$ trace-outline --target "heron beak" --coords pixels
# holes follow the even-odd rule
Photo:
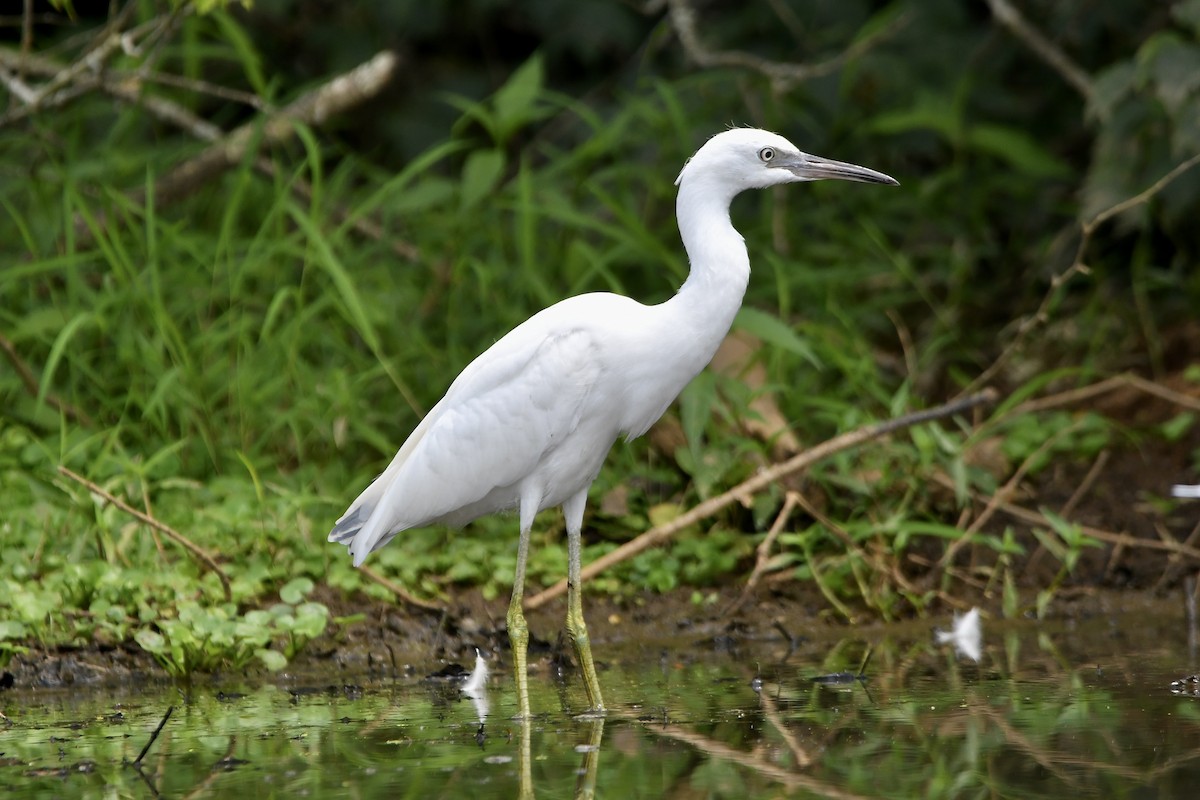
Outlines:
[[[773,165],[787,170],[802,180],[836,179],[890,185],[899,185],[898,181],[883,173],[861,166],[803,153],[799,153],[784,159],[778,159]]]

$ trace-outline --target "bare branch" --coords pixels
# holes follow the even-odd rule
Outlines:
[[[174,529],[155,518],[129,505],[95,483],[79,475],[63,465],[58,465],[58,472],[83,486],[90,492],[98,496],[147,525],[161,532],[180,545],[217,576],[222,584],[226,601],[230,601],[232,597],[230,580],[212,556]]]
[[[438,604],[418,598],[407,591],[403,587],[367,566],[362,564],[358,569],[371,580],[389,590],[399,599],[407,604],[431,611],[444,612],[443,608]]]
[[[701,67],[737,67],[759,72],[768,78],[777,92],[785,92],[798,83],[833,73],[846,63],[858,57],[901,28],[908,22],[907,16],[901,16],[891,25],[853,43],[842,52],[823,61],[811,63],[777,62],[738,50],[711,50],[699,39],[697,14],[690,0],[667,0],[670,21],[687,56]]]
[[[1064,81],[1077,90],[1089,102],[1094,94],[1094,86],[1091,77],[1082,68],[1027,21],[1015,6],[1007,0],[986,0],[993,15],[997,20],[1062,77]]]
[[[923,411],[910,414],[891,420],[862,427],[821,443],[781,463],[775,464],[720,495],[705,501],[668,523],[656,527],[597,559],[582,570],[581,579],[585,581],[651,547],[663,543],[685,528],[711,516],[734,503],[754,495],[787,476],[797,473],[830,456],[893,432],[918,424],[955,415],[979,406],[993,404],[998,394],[990,389],[978,394]],[[563,580],[526,600],[523,607],[530,610],[538,608],[566,591],[567,582]]]
[[[398,62],[394,53],[383,51],[370,60],[306,93],[282,109],[259,120],[242,126],[212,145],[190,160],[179,165],[155,182],[155,204],[161,207],[179,200],[241,161],[250,148],[280,143],[294,136],[297,124],[321,125],[332,117],[376,95],[390,79]],[[80,214],[74,222],[79,242],[86,244],[107,225],[107,218],[101,214],[98,218],[95,232]],[[145,202],[145,191],[140,189],[130,193],[131,200],[136,203]],[[197,131],[201,138],[208,138],[209,131]]]
[[[1020,350],[1029,334],[1049,320],[1049,311],[1057,300],[1063,288],[1077,275],[1090,274],[1090,268],[1085,264],[1084,259],[1093,234],[1103,224],[1119,214],[1147,202],[1172,182],[1200,163],[1200,152],[1177,165],[1155,182],[1141,192],[1106,209],[1080,224],[1081,236],[1073,261],[1066,269],[1052,278],[1049,289],[1034,314],[1021,321],[1013,338],[990,365],[957,395],[961,397],[991,383],[1001,368]]]

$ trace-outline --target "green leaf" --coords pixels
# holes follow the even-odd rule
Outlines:
[[[470,210],[481,200],[491,192],[498,182],[505,166],[505,156],[500,150],[476,150],[469,155],[463,168],[461,188],[461,208],[464,212]]]
[[[277,651],[265,648],[262,648],[255,651],[255,656],[257,656],[267,669],[274,671],[278,671],[283,669],[287,666],[288,660],[283,654]]]
[[[214,14],[213,18],[221,29],[223,38],[232,46],[245,72],[246,77],[256,94],[261,96],[267,94],[267,83],[264,76],[261,59],[252,39],[234,18],[226,14]]]
[[[97,316],[88,310],[77,314],[63,327],[54,342],[44,367],[37,398],[38,404],[42,403],[53,380],[57,367],[73,337],[84,325],[93,323]]]
[[[1196,414],[1192,412],[1182,412],[1159,426],[1160,433],[1169,442],[1176,442],[1183,438],[1192,428],[1196,420]]]
[[[1136,70],[1130,61],[1121,61],[1099,72],[1093,82],[1093,93],[1089,101],[1088,116],[1104,122],[1108,121],[1117,105],[1121,101],[1135,88]]]
[[[535,54],[522,65],[516,69],[507,82],[494,94],[493,101],[495,109],[499,140],[498,144],[503,144],[522,126],[536,117],[534,105],[543,88],[544,78],[543,62],[540,54]]]
[[[679,398],[680,408],[680,419],[688,445],[695,455],[699,455],[704,432],[716,401],[716,376],[711,371],[703,371],[684,389]]]
[[[165,653],[167,649],[167,643],[165,638],[159,633],[148,628],[139,630],[134,637],[139,646],[148,652],[156,655]]]
[[[777,317],[752,307],[743,307],[736,315],[733,326],[752,335],[766,343],[798,355],[818,369],[823,366],[816,354],[804,339],[791,327]]]
[[[304,598],[313,590],[314,586],[313,581],[306,577],[298,577],[288,582],[280,591],[280,599],[285,603],[292,605],[296,605],[302,602]]]
[[[21,622],[14,620],[4,620],[0,622],[0,640],[18,640],[26,638],[27,634],[26,626]]]
[[[977,151],[992,155],[1006,162],[1012,167],[1033,177],[1063,177],[1070,174],[1071,170],[1067,164],[1042,147],[1038,141],[1025,132],[1008,126],[981,124],[970,127],[967,133],[967,142]]]
[[[1172,41],[1163,45],[1155,55],[1151,68],[1157,94],[1170,115],[1177,116],[1187,99],[1200,88],[1200,47],[1188,42]]]

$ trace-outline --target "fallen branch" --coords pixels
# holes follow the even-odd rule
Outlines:
[[[63,465],[58,465],[58,472],[83,486],[91,492],[147,525],[159,531],[184,548],[206,567],[217,575],[222,584],[226,601],[232,601],[230,580],[226,574],[211,556],[180,533],[157,519],[129,505],[95,483],[79,475]]]
[[[721,612],[721,618],[727,618],[738,610],[750,595],[770,566],[771,554],[775,541],[786,523],[795,507],[799,504],[800,496],[799,492],[790,491],[785,494],[785,502],[763,541],[759,545],[756,550],[756,564],[740,595]]]
[[[426,610],[443,613],[444,609],[435,603],[415,597],[398,584],[385,577],[366,565],[361,565],[358,570],[370,579],[393,593],[401,600],[406,603]]]
[[[102,91],[132,106],[139,107],[158,119],[184,131],[200,141],[215,143],[222,139],[224,132],[220,127],[196,115],[185,107],[169,99],[145,93],[142,83],[155,82],[182,87],[246,104],[260,110],[265,106],[256,96],[201,82],[162,73],[150,74],[108,70],[99,75],[85,74],[78,79],[78,88],[85,91]],[[348,224],[358,233],[370,239],[386,243],[397,256],[408,261],[418,261],[420,254],[416,247],[386,231],[382,222],[373,216],[354,216],[349,210],[339,207],[331,210],[331,217],[340,224]],[[0,46],[0,81],[5,81],[5,69],[14,69],[19,65],[25,65],[32,74],[53,75],[63,68],[57,61],[39,56],[30,56],[26,61],[15,51]],[[291,176],[288,182],[293,194],[303,201],[311,201],[314,195],[311,185],[297,176]],[[277,177],[278,169],[266,157],[256,160],[255,169],[269,177]],[[164,204],[163,197],[155,196],[156,203],[160,209]],[[77,227],[86,240],[91,234],[83,231]],[[144,201],[144,196],[139,194],[135,199]]]
[[[999,504],[1014,495],[1025,475],[1059,440],[1076,430],[1080,423],[1076,422],[1059,430],[1054,434],[1048,437],[1026,457],[1002,487],[995,491],[989,499],[983,511],[971,524],[962,535],[947,548],[939,562],[940,566],[944,568],[952,563],[957,554],[985,524],[989,521],[999,508]]]
[[[1083,525],[1076,525],[1082,534],[1103,542],[1119,546],[1163,551],[1188,557],[1200,563],[1200,549],[1172,540],[1141,539],[1125,533],[1118,533]],[[1008,515],[1027,523],[1052,529],[1053,525],[1043,514],[1006,501],[995,502],[997,508]],[[955,489],[953,482],[945,476],[936,475],[932,479],[949,489]],[[972,492],[972,497],[978,502],[988,502],[988,498],[980,492]]]
[[[666,541],[681,530],[713,515],[736,502],[749,498],[785,477],[801,471],[830,456],[907,427],[958,414],[976,407],[994,403],[998,395],[995,390],[987,389],[977,394],[930,409],[856,429],[819,444],[785,461],[764,470],[722,494],[705,501],[668,523],[655,527],[596,560],[582,570],[580,579],[585,581],[651,547]],[[565,579],[524,601],[524,607],[530,610],[538,608],[566,591],[567,583]]]
[[[189,195],[200,186],[241,162],[250,149],[283,142],[294,136],[298,125],[321,125],[334,116],[372,97],[380,91],[391,78],[398,63],[396,55],[389,51],[383,51],[370,60],[306,93],[285,107],[260,119],[241,126],[191,159],[179,165],[157,180],[154,186],[154,203],[160,208]],[[74,223],[78,241],[77,247],[86,246],[94,236],[104,230],[108,223],[106,215],[98,215],[94,229],[82,214],[77,214]],[[146,199],[145,190],[139,189],[129,193],[131,202],[142,204]]]
[[[999,419],[1003,419],[1028,414],[1077,403],[1108,393],[1120,388],[1128,386],[1188,409],[1200,412],[1200,400],[1130,373],[1123,373],[1086,386],[1068,390],[1041,398],[1025,401],[1001,415]]]

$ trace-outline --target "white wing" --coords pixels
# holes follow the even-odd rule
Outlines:
[[[402,529],[448,520],[460,522],[516,503],[519,483],[534,472],[541,462],[578,427],[588,398],[603,373],[601,347],[589,326],[563,327],[561,313],[549,317],[542,313],[515,329],[468,366],[401,448],[387,469],[360,495],[331,531],[329,540],[348,543],[356,565]]]

